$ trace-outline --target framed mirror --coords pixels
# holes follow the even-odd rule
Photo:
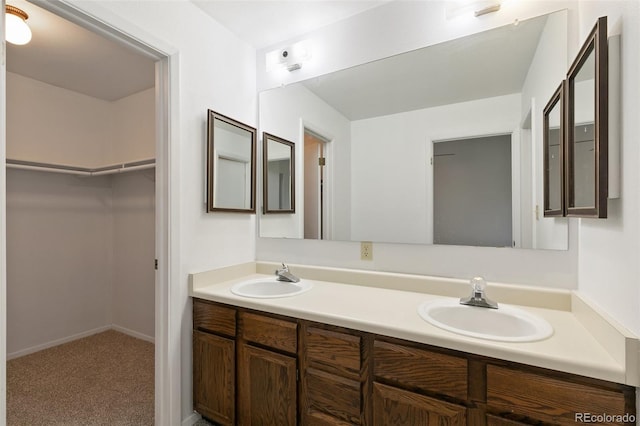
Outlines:
[[[256,157],[256,129],[250,126],[208,109],[207,178],[207,185],[206,204],[207,212],[226,212],[255,213]]]
[[[564,189],[564,153],[565,147],[564,102],[565,82],[564,80],[555,92],[543,111],[544,122],[543,127],[544,202],[544,217],[565,216]]]
[[[295,213],[295,147],[294,143],[265,132],[263,132],[263,213]]]
[[[568,72],[567,79],[567,100],[568,115],[567,119],[566,208],[567,216],[607,218],[608,177],[608,59],[607,36],[607,17],[600,17]]]

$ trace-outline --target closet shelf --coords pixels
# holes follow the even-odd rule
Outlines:
[[[7,159],[6,164],[8,168],[49,172],[70,174],[82,176],[96,176],[113,174],[153,168],[155,167],[155,158],[116,164],[95,168],[89,168],[49,163],[38,162],[19,160]]]

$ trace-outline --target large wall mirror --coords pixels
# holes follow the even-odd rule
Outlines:
[[[568,101],[567,174],[567,216],[607,218],[608,177],[608,66],[607,21],[606,16],[598,19],[567,75]]]
[[[295,199],[301,200],[294,215],[260,215],[260,237],[318,239],[426,244],[445,244],[566,250],[568,246],[568,219],[543,217],[543,107],[565,77],[568,63],[567,48],[567,10],[556,12],[314,78],[263,92],[259,96],[259,121],[261,130],[284,137],[296,145]],[[455,236],[438,227],[443,221],[437,218],[456,219]],[[494,182],[477,188],[468,180]],[[501,175],[487,173],[499,169],[494,161],[500,161]],[[473,179],[481,173],[484,179]]]
[[[295,145],[291,142],[265,132],[263,134],[263,213],[295,213]]]
[[[562,83],[558,88],[544,109],[543,116],[544,123],[543,132],[544,164],[544,215],[548,217],[551,216],[565,216],[565,186],[564,175],[565,129],[564,121],[565,119],[565,83],[564,79]]]
[[[226,212],[255,213],[256,151],[256,129],[252,127],[208,109],[207,172],[207,198],[206,202],[207,212]]]

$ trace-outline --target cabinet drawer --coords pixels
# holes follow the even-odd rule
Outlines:
[[[373,396],[374,415],[373,426],[431,426],[436,425],[465,426],[467,422],[467,411],[465,407],[454,404],[378,383],[374,383]]]
[[[248,341],[256,343],[272,348],[292,353],[296,353],[297,349],[297,324],[294,322],[246,312],[240,312],[240,319],[242,338]]]
[[[236,309],[223,306],[210,302],[197,299],[193,299],[193,316],[194,328],[200,330],[235,337],[236,331]]]
[[[306,390],[306,410],[309,417],[320,419],[334,419],[337,423],[344,422],[348,424],[362,424],[361,414],[361,395],[360,382],[311,368],[308,368],[305,374]]]
[[[466,359],[458,357],[383,341],[376,340],[374,344],[374,375],[378,378],[383,378],[395,382],[401,386],[414,387],[427,391],[457,398],[461,400],[467,400],[467,377],[468,367]]]
[[[624,415],[626,411],[624,392],[561,379],[550,375],[525,371],[518,371],[511,368],[493,365],[487,365],[487,403],[490,410],[502,413],[508,413],[557,424],[576,424],[576,415],[581,413],[617,415]],[[616,424],[614,423],[598,423],[602,424]]]
[[[358,379],[360,375],[361,363],[361,340],[360,336],[353,335],[315,327],[308,327],[305,334],[305,354],[307,365],[325,371]]]

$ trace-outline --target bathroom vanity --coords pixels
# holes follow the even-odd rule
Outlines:
[[[530,297],[530,289],[521,289],[525,298],[535,305],[547,300],[554,308],[524,307],[546,318],[554,328],[554,335],[542,341],[522,343],[496,342],[463,336],[436,328],[420,318],[416,309],[422,300],[441,296],[414,291],[420,287],[429,292],[444,284],[440,292],[465,290],[461,281],[441,279],[318,268],[295,267],[305,275],[314,277],[313,288],[300,295],[280,298],[251,298],[234,295],[230,289],[240,282],[271,276],[262,275],[276,265],[251,263],[190,276],[193,301],[193,330],[194,409],[206,418],[223,425],[248,424],[395,425],[467,424],[472,425],[571,424],[596,416],[599,424],[635,424],[637,373],[637,340],[629,335],[621,336],[628,356],[620,366],[618,354],[609,354],[563,304],[570,295],[556,292]],[[499,301],[515,297],[497,285],[491,294]],[[379,287],[385,280],[394,280],[397,291]],[[318,278],[342,277],[348,282],[323,281]],[[372,286],[354,285],[357,280],[369,281]],[[615,347],[616,336],[609,336],[609,342]]]

